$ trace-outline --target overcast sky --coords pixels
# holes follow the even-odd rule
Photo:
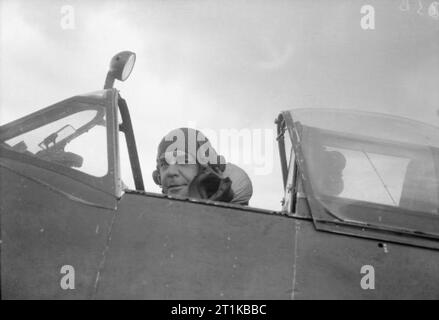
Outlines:
[[[262,137],[274,137],[265,130],[274,130],[274,120],[280,111],[300,107],[332,107],[389,113],[439,125],[439,20],[427,12],[432,0],[411,1],[403,0],[373,1],[241,1],[81,1],[77,0],[49,1],[0,1],[1,18],[0,77],[0,115],[2,124],[74,95],[102,89],[110,58],[117,52],[128,49],[137,53],[135,70],[126,82],[116,84],[130,107],[146,185],[149,191],[160,192],[150,177],[155,165],[156,148],[162,136],[174,128],[191,125],[217,132],[227,129],[247,129],[262,133]],[[256,170],[257,164],[237,161],[250,175],[255,186],[251,206],[279,209],[282,196],[282,182],[276,143],[272,140],[264,158],[273,162],[268,173]],[[367,3],[375,8],[375,30],[363,30],[360,25],[361,7]],[[74,29],[61,28],[62,8],[70,4],[74,10]],[[218,152],[227,154],[230,150],[221,150],[217,144]]]

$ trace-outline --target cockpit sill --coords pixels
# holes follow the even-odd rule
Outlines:
[[[411,246],[436,250],[439,250],[439,237],[433,235],[429,235],[419,231],[407,230],[399,228],[393,228],[386,226],[385,227],[367,223],[362,223],[346,220],[342,222],[316,219],[314,220],[314,224],[317,230],[343,235],[345,235],[374,240],[379,242],[378,245],[383,245],[383,243],[389,243],[402,244]]]
[[[279,211],[259,208],[230,203],[209,200],[205,199],[201,199],[186,197],[174,196],[144,191],[135,190],[129,189],[125,189],[124,192],[128,194],[144,195],[145,196],[164,199],[168,199],[174,201],[196,203],[205,205],[214,206],[220,208],[227,208],[240,210],[248,212],[266,214],[271,215],[288,217],[292,217],[292,215],[284,211]],[[307,220],[311,220],[308,218],[301,218]]]

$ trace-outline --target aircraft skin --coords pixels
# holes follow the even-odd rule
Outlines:
[[[397,234],[377,236],[381,231],[357,228],[355,232],[345,231],[339,226],[332,227],[313,217],[309,206],[304,199],[299,199],[297,212],[293,214],[208,201],[185,199],[172,199],[163,195],[131,190],[118,191],[117,180],[110,192],[84,182],[80,176],[69,175],[36,159],[2,149],[0,160],[1,194],[1,299],[439,299],[439,240],[427,239],[412,242],[410,236]],[[61,288],[62,268],[66,264],[75,268],[75,290],[65,290]],[[375,288],[362,289],[363,266],[374,266]],[[117,140],[111,137],[114,150],[118,149]],[[108,101],[113,101],[117,93],[113,90]],[[108,108],[117,108],[113,102]]]
[[[73,201],[34,182],[2,168],[2,190],[9,189],[6,198],[2,198],[2,299],[258,299],[374,299],[439,298],[437,278],[439,273],[439,253],[434,250],[389,243],[383,249],[378,241],[317,231],[311,221],[258,210],[227,208],[139,193],[126,193],[119,202],[117,210],[96,208]],[[363,290],[359,284],[363,276],[360,272],[362,265],[375,266],[376,286],[374,290]],[[60,286],[62,265],[72,265],[75,269],[75,290],[63,290]]]

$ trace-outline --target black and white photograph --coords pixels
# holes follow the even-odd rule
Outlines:
[[[164,300],[168,303],[156,306],[165,319],[234,318],[241,316],[274,319],[274,300],[439,300],[439,1],[429,0],[0,0],[0,248],[1,300]]]

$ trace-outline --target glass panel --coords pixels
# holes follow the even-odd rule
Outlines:
[[[52,162],[75,169],[88,174],[99,177],[106,175],[108,170],[107,143],[107,138],[104,111],[104,107],[100,112],[99,117],[104,116],[99,120],[95,118],[98,113],[98,110],[86,110],[78,112],[52,122],[47,123],[40,127],[5,141],[13,150],[37,157],[44,160]]]
[[[389,115],[365,112],[348,111],[333,109],[297,109],[289,111],[294,121],[298,121],[303,125],[330,131],[342,132],[346,136],[362,138],[367,137],[384,143],[386,141],[397,143],[411,144],[421,146],[431,146],[439,148],[439,128],[431,125],[416,121],[399,117]]]
[[[342,191],[338,196],[344,198],[371,202],[394,206],[398,206],[400,201],[404,179],[409,159],[366,152],[339,148],[326,148],[327,151],[336,151],[343,155],[346,160],[346,165],[342,172],[343,182],[344,186]]]
[[[382,223],[410,228],[438,231],[439,199],[439,128],[406,119],[377,114],[326,109],[322,110],[304,110],[300,109],[291,111],[296,131],[302,131],[301,144],[311,185],[316,198],[333,213],[342,218]],[[416,217],[429,217],[424,214],[430,214],[431,222],[423,224]],[[373,218],[373,214],[380,215],[377,219]]]

